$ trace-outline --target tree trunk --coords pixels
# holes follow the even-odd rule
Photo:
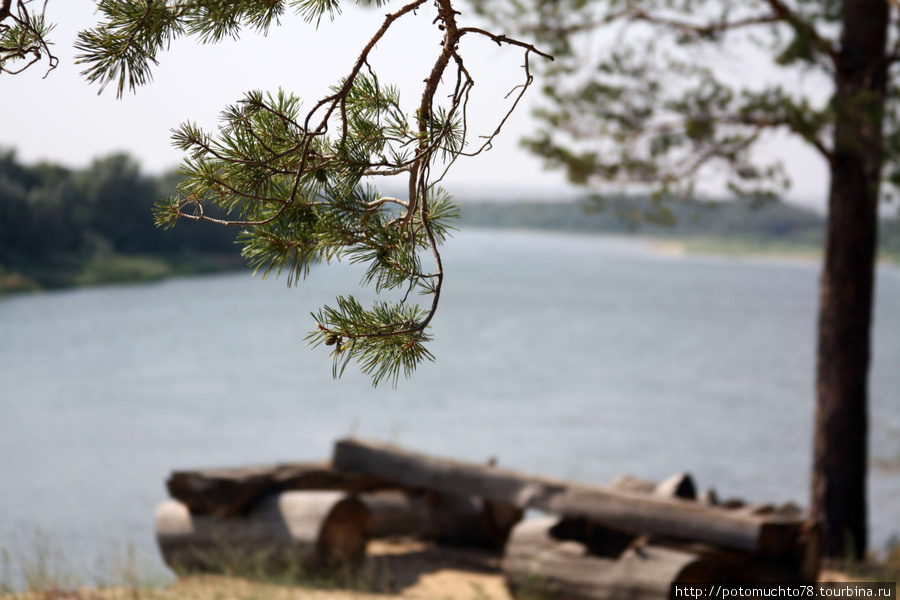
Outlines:
[[[811,507],[813,516],[821,528],[824,555],[833,557],[862,556],[866,550],[867,378],[869,365],[878,197],[882,158],[882,134],[887,68],[885,53],[889,8],[886,0],[847,0],[843,6],[841,44],[836,64],[836,115],[834,148],[831,160],[831,180],[825,261],[821,280],[816,392],[817,396]]]

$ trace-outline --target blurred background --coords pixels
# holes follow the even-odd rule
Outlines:
[[[532,131],[531,100],[514,114],[489,153],[457,162],[445,183],[461,204],[459,230],[445,247],[446,290],[433,329],[435,362],[421,366],[413,378],[375,389],[351,367],[341,381],[333,381],[326,349],[306,350],[303,337],[315,324],[310,313],[347,291],[366,301],[372,293],[356,287],[363,271],[349,264],[317,265],[297,287],[252,277],[240,258],[232,230],[185,223],[167,232],[154,228],[150,210],[157,198],[173,194],[180,153],[169,145],[170,129],[189,119],[214,130],[219,112],[249,89],[294,91],[310,104],[324,94],[382,20],[377,11],[354,8],[316,30],[292,17],[270,33],[210,47],[177,40],[154,73],[154,83],[119,100],[83,82],[71,50],[74,34],[96,22],[89,3],[50,2],[47,15],[59,24],[52,36],[61,66],[48,74],[38,67],[0,81],[4,115],[0,160],[0,544],[12,558],[50,551],[65,571],[87,582],[102,579],[126,547],[151,571],[165,572],[153,540],[153,508],[165,497],[164,478],[175,469],[328,459],[333,440],[350,434],[378,438],[435,454],[480,462],[495,456],[501,466],[602,484],[624,472],[656,481],[683,470],[721,497],[807,505],[811,457],[818,285],[828,176],[821,159],[787,141],[775,144],[795,182],[785,200],[757,208],[741,202],[687,202],[677,207],[675,225],[656,225],[622,218],[622,213],[649,205],[646,197],[612,199],[603,210],[518,145]],[[896,217],[884,217],[877,274],[871,390],[870,546],[881,552],[900,535],[900,231]],[[478,63],[471,127],[489,134],[506,108],[502,99],[519,81],[521,56],[484,42]],[[425,11],[376,52],[379,67],[402,89],[416,90],[430,57],[410,50],[435,44]],[[713,199],[725,193],[714,187],[701,191]]]

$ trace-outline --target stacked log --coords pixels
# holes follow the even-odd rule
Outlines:
[[[612,480],[610,487],[622,491],[649,494],[665,498],[680,498],[686,500],[697,500],[696,487],[691,476],[686,473],[678,473],[668,478],[659,484],[629,475],[619,475]]]
[[[368,508],[371,516],[370,533],[373,538],[411,537],[444,545],[502,550],[512,527],[522,518],[522,511],[502,504],[488,502],[476,497],[467,497],[454,494],[395,490],[391,491],[362,494],[358,497]]]
[[[521,597],[536,592],[551,599],[647,599],[668,597],[671,582],[777,581],[796,582],[813,580],[819,568],[815,531],[794,506],[747,505],[734,501],[719,503],[711,490],[699,495],[691,476],[681,472],[658,484],[624,475],[604,487],[525,474],[505,469],[433,457],[377,442],[346,438],[336,443],[331,463],[299,463],[269,467],[175,472],[167,483],[174,501],[163,504],[157,512],[157,535],[166,562],[179,569],[213,568],[229,553],[266,555],[276,563],[321,566],[345,565],[360,561],[370,537],[410,536],[443,544],[478,546],[504,551],[502,570],[514,595]],[[553,516],[522,521],[523,511],[534,509]]]
[[[261,571],[283,570],[288,564],[317,569],[329,565],[354,565],[364,553],[368,538],[410,537],[446,545],[502,550],[510,531],[523,515],[521,509],[475,497],[408,487],[381,478],[337,471],[326,462],[225,469],[210,469],[174,472],[166,482],[172,499],[159,506],[156,513],[156,537],[165,562],[178,572],[199,571],[247,570],[248,566]]]
[[[532,596],[578,600],[655,600],[668,597],[671,583],[709,581],[715,572],[710,561],[706,560],[698,553],[648,544],[631,544],[616,558],[600,556],[590,553],[586,545],[573,540],[561,541],[554,536],[554,531],[561,523],[560,517],[544,517],[523,522],[513,530],[503,562],[503,572],[514,597]]]
[[[595,523],[636,535],[649,533],[771,556],[778,556],[797,547],[803,524],[798,520],[775,515],[748,514],[717,506],[708,506],[692,501],[600,486],[594,486],[540,477],[497,468],[432,457],[377,442],[350,439],[337,442],[332,463],[337,471],[376,477],[395,482],[402,486],[477,497],[525,509],[530,508],[564,516],[583,517]]]
[[[516,526],[507,545],[503,569],[513,593],[537,591],[551,598],[667,598],[670,583],[693,581],[768,581],[797,582],[813,580],[818,570],[818,551],[815,533],[795,510],[756,505],[716,505],[713,494],[705,493],[703,502],[697,500],[696,488],[687,474],[678,474],[658,485],[629,477],[619,477],[609,486],[586,485],[422,455],[381,443],[355,439],[338,441],[332,463],[338,471],[382,478],[407,487],[465,494],[523,509],[537,509],[557,516],[550,520],[526,521]]]
[[[187,505],[175,500],[166,501],[158,507],[154,518],[157,540],[165,562],[177,572],[226,570],[242,572],[281,569],[290,566],[319,569],[358,563],[364,556],[369,524],[369,511],[364,503],[341,492],[314,491],[271,493],[260,499],[245,514],[222,517],[210,514],[191,513]]]
[[[390,483],[371,477],[337,472],[326,462],[308,462],[238,468],[173,471],[166,484],[170,497],[184,504],[192,511],[198,514],[207,514],[223,517],[240,514],[251,507],[263,495],[291,490],[332,491],[356,493],[392,488]]]

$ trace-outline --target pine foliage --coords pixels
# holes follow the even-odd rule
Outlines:
[[[655,190],[658,198],[691,198],[697,183],[714,178],[736,195],[762,202],[781,196],[791,184],[780,160],[763,150],[777,132],[793,134],[814,149],[829,163],[833,160],[834,127],[839,109],[834,100],[835,62],[841,59],[840,20],[845,2],[838,0],[586,0],[472,0],[481,13],[502,24],[514,23],[519,32],[551,48],[558,60],[545,70],[544,102],[536,117],[545,125],[524,144],[578,184]],[[900,183],[900,94],[893,82],[885,109],[884,198],[895,197]],[[900,11],[892,0],[891,48],[885,60],[895,69],[900,58]],[[864,98],[852,110],[862,114],[880,111]]]
[[[466,149],[466,107],[473,82],[457,47],[462,36],[473,33],[521,49],[525,55],[524,83],[516,90],[519,98],[532,81],[527,62],[535,47],[478,29],[459,27],[452,0],[413,0],[386,16],[380,29],[366,44],[352,69],[309,109],[292,93],[252,91],[221,112],[219,128],[211,133],[188,121],[173,131],[173,143],[186,153],[181,171],[185,178],[176,195],[159,202],[155,212],[156,224],[167,228],[186,218],[237,227],[244,258],[261,275],[285,275],[289,285],[304,279],[312,264],[343,260],[366,266],[362,283],[393,297],[366,308],[350,295],[314,313],[316,326],[307,339],[310,345],[330,348],[336,378],[355,360],[375,385],[410,375],[421,361],[434,359],[424,345],[431,339],[428,330],[438,306],[444,274],[439,249],[448,236],[458,212],[449,194],[438,185],[443,173]],[[340,0],[101,0],[98,8],[104,19],[96,28],[81,33],[77,45],[86,78],[102,86],[113,85],[119,96],[150,81],[158,54],[180,36],[192,36],[204,44],[235,36],[245,27],[264,33],[290,10],[312,24],[341,14]],[[441,30],[444,40],[420,91],[421,99],[413,114],[404,109],[397,88],[383,84],[368,62],[372,50],[396,21],[431,4],[437,12],[433,24]],[[401,199],[379,193],[378,178],[405,176],[409,193]],[[357,0],[364,4],[384,5],[383,0]],[[424,308],[414,302],[416,296],[427,300]],[[228,217],[212,217],[211,207]]]
[[[48,73],[56,67],[59,61],[50,50],[49,35],[55,25],[46,20],[44,10],[46,3],[41,4],[41,12],[36,12],[29,7],[31,0],[1,0],[0,5],[0,75],[20,73],[43,59],[47,59]]]
[[[551,165],[565,170],[572,181],[583,184],[652,187],[658,213],[665,217],[669,196],[692,197],[696,183],[711,179],[759,203],[778,196],[789,184],[779,161],[762,142],[781,142],[776,132],[799,138],[820,154],[829,172],[828,215],[820,290],[811,515],[819,533],[818,547],[828,558],[863,558],[867,548],[866,493],[868,377],[871,337],[877,219],[881,200],[896,198],[900,187],[900,76],[900,2],[887,0],[473,0],[483,13],[505,23],[516,22],[522,31],[550,45],[561,60],[548,69],[542,130],[525,143]]]

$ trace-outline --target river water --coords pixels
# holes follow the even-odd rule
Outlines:
[[[662,252],[637,239],[465,230],[445,245],[446,288],[434,326],[436,362],[423,365],[411,380],[373,390],[368,380],[349,369],[343,380],[333,382],[326,349],[305,350],[303,336],[314,324],[309,313],[355,287],[360,271],[345,265],[317,269],[297,288],[240,274],[170,280],[154,285],[107,287],[0,299],[0,545],[17,557],[43,539],[62,557],[68,570],[86,579],[130,544],[148,569],[164,572],[152,535],[154,506],[167,497],[163,482],[171,469],[327,459],[333,440],[351,434],[393,441],[414,449],[481,463],[494,456],[503,467],[602,483],[623,472],[654,480],[688,470],[701,488],[714,487],[720,497],[806,504],[811,455],[815,324],[818,271],[816,263],[681,256]],[[872,547],[880,550],[900,529],[900,469],[900,425],[900,268],[880,267],[878,277],[871,393],[872,453],[878,464],[870,479]]]

